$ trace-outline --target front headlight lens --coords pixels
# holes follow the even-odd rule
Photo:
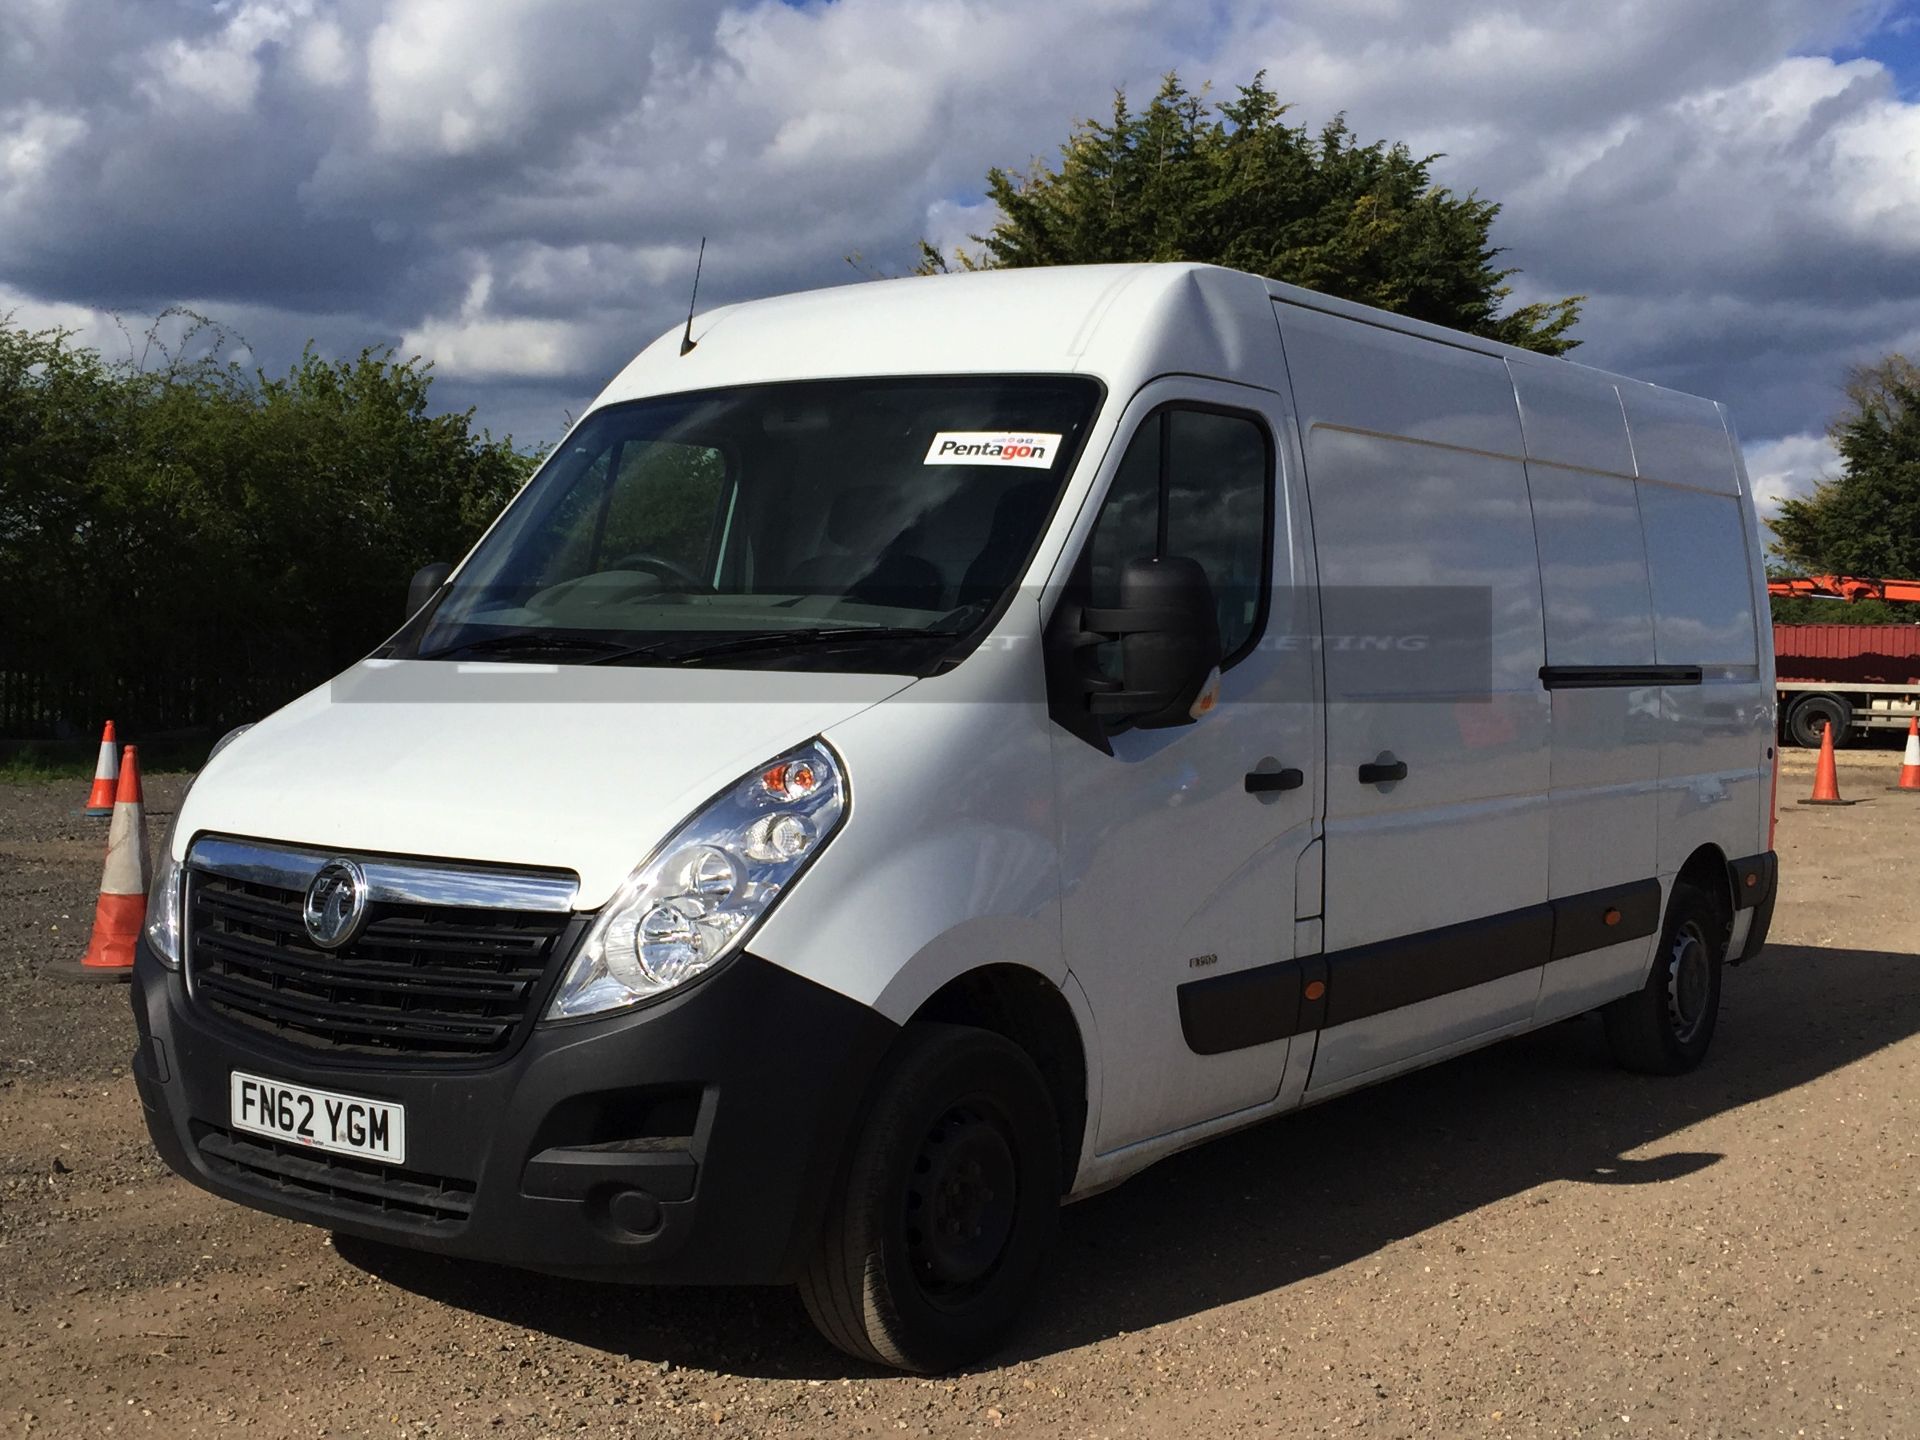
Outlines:
[[[145,916],[145,934],[149,945],[156,957],[169,968],[178,970],[180,963],[180,931],[182,903],[182,869],[174,859],[172,851],[177,814],[175,820],[169,824],[160,844],[154,869],[149,882],[148,904]]]
[[[625,883],[599,915],[578,950],[550,1006],[549,1018],[570,1018],[624,1008],[653,997],[712,969],[734,951],[841,823],[847,808],[847,786],[838,760],[818,740],[789,753],[745,776],[687,821]]]
[[[181,808],[185,806],[184,795],[160,842],[154,869],[149,881],[148,902],[144,923],[147,941],[157,958],[169,968],[178,969],[180,965],[180,933],[182,922],[183,872],[173,857],[173,842]],[[251,722],[231,729],[215,743],[208,756],[207,766],[229,745],[253,726]]]

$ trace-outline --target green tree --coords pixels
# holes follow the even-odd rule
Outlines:
[[[0,317],[0,701],[34,687],[33,715],[21,722],[21,704],[0,705],[0,729],[51,723],[86,730],[108,712],[124,722],[170,727],[246,718],[320,681],[369,650],[398,626],[408,574],[427,560],[457,558],[525,479],[532,459],[474,429],[471,413],[432,414],[429,366],[376,349],[341,362],[308,353],[282,377],[247,371],[225,360],[220,328],[188,315],[186,337],[169,348],[150,338],[142,358],[111,364],[61,330],[28,331]]]
[[[1841,473],[1818,484],[1810,496],[1784,501],[1772,524],[1780,573],[1849,575],[1873,578],[1920,578],[1920,366],[1898,353],[1852,371],[1846,385],[1847,407],[1828,429],[1841,458]],[[1920,621],[1917,607],[1776,600],[1775,619],[1875,623]]]
[[[1136,113],[1118,93],[1109,119],[1080,122],[1063,146],[1057,170],[1037,163],[1023,175],[990,169],[986,186],[1002,217],[987,234],[973,237],[980,250],[948,257],[923,240],[920,271],[1135,261],[1199,261],[1237,268],[1545,353],[1563,354],[1579,343],[1566,334],[1578,317],[1582,295],[1501,310],[1513,291],[1489,235],[1500,205],[1434,185],[1430,168],[1438,156],[1415,157],[1403,144],[1361,144],[1339,117],[1315,133],[1285,122],[1287,111],[1260,73],[1231,100],[1214,106],[1169,74],[1146,109]]]

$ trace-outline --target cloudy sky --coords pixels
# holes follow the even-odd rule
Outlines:
[[[109,350],[126,344],[109,320],[187,303],[243,334],[259,364],[284,368],[309,338],[330,355],[386,343],[434,360],[440,399],[529,444],[550,442],[620,363],[682,312],[697,238],[711,235],[703,303],[855,280],[850,251],[883,272],[908,269],[918,236],[951,243],[991,222],[979,193],[984,170],[1052,154],[1073,118],[1105,110],[1116,87],[1145,98],[1165,69],[1227,89],[1262,67],[1305,122],[1345,110],[1358,133],[1444,153],[1439,178],[1506,203],[1494,235],[1522,270],[1520,298],[1589,293],[1579,359],[1731,401],[1765,493],[1803,489],[1833,461],[1823,436],[1846,366],[1899,348],[1920,356],[1920,0],[690,0],[0,0],[0,307],[22,321],[71,325]]]

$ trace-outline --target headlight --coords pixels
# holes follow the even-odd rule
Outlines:
[[[172,845],[178,818],[177,812],[174,821],[169,824],[161,841],[155,866],[150,881],[145,923],[146,939],[155,956],[170,969],[179,969],[182,884],[182,869],[173,858]]]
[[[169,968],[178,969],[180,962],[180,932],[182,921],[182,870],[173,857],[173,841],[179,818],[179,808],[184,808],[186,797],[185,793],[162,838],[154,868],[149,883],[149,896],[145,919],[146,938],[156,957]],[[208,763],[239,736],[252,727],[250,723],[234,728],[221,738],[209,752]]]
[[[550,1006],[549,1018],[577,1017],[632,1006],[706,972],[732,954],[841,823],[847,809],[847,788],[839,763],[823,743],[813,741],[742,778],[688,820],[621,887],[585,936]]]

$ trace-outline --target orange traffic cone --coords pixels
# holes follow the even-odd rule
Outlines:
[[[1839,793],[1832,726],[1823,726],[1821,747],[1817,764],[1813,795],[1796,803],[1804,805],[1850,805],[1857,802],[1842,799]]]
[[[114,723],[109,719],[105,724],[96,766],[96,771],[83,814],[95,817],[111,816],[115,803],[116,785],[119,773],[118,753]]]
[[[1890,788],[1907,793],[1920,793],[1920,715],[1917,715],[1910,723],[1900,775],[1897,785]]]
[[[128,746],[121,761],[106,858],[90,943],[82,959],[55,968],[63,978],[96,981],[124,980],[131,977],[135,944],[143,923],[149,874],[144,811],[136,749]]]

